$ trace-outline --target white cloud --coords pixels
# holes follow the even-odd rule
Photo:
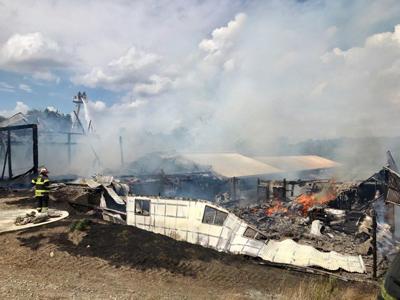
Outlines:
[[[0,91],[7,92],[15,92],[15,88],[14,86],[9,84],[5,82],[0,82]]]
[[[16,104],[15,108],[10,110],[0,110],[0,116],[6,117],[10,117],[13,115],[21,112],[21,113],[25,114],[28,112],[29,108],[29,106],[25,104],[25,103],[21,101],[17,101]]]
[[[226,26],[218,28],[212,31],[211,35],[211,39],[201,41],[199,47],[201,56],[199,60],[196,54],[191,58],[188,52],[184,57],[178,57],[178,64],[171,61],[167,63],[161,55],[145,51],[132,46],[128,50],[124,55],[113,59],[105,65],[93,67],[90,71],[82,75],[78,75],[73,78],[73,83],[85,85],[92,88],[99,87],[115,91],[132,91],[134,96],[157,95],[164,93],[172,88],[182,87],[189,88],[193,85],[201,85],[205,78],[211,79],[212,76],[216,75],[215,71],[222,69],[226,71],[232,71],[237,65],[236,59],[232,53],[238,34],[243,25],[247,16],[243,13],[238,13],[233,20],[228,22]],[[215,70],[208,68],[214,65],[218,68]],[[203,60],[206,64],[204,66],[200,65]]]
[[[127,52],[127,53],[119,58],[114,60],[110,62],[108,66],[112,69],[124,71],[137,71],[145,68],[149,66],[153,65],[160,60],[159,56],[153,53],[148,53],[144,51],[136,49],[135,47],[131,47]]]
[[[212,31],[212,39],[205,39],[200,42],[199,48],[206,53],[205,60],[216,60],[225,59],[228,51],[233,47],[236,37],[244,25],[245,21],[247,17],[245,13],[240,13],[235,16],[234,20],[228,22],[227,26],[218,28]]]
[[[58,109],[53,106],[48,106],[46,109],[51,112],[58,112]]]
[[[116,59],[111,60],[105,67],[96,67],[86,74],[74,77],[73,81],[78,84],[82,84],[91,87],[100,87],[112,90],[127,90],[131,89],[135,82],[142,82],[146,81],[150,74],[157,69],[161,59],[158,55],[131,47],[124,55]]]
[[[375,34],[366,38],[363,46],[350,48],[346,50],[343,50],[339,48],[335,48],[331,51],[324,54],[321,58],[324,63],[343,63],[349,65],[357,66],[366,69],[373,67],[381,70],[383,66],[388,67],[399,58],[400,44],[400,24],[395,26],[393,32],[386,32]]]
[[[32,90],[30,86],[25,84],[19,84],[18,88],[23,91],[30,93],[32,92]]]
[[[2,57],[6,62],[15,63],[27,62],[33,60],[44,60],[49,59],[49,57],[55,56],[60,50],[58,44],[54,41],[50,39],[44,37],[42,33],[37,32],[24,35],[16,34],[9,38],[6,43],[2,46],[1,51]]]
[[[65,57],[57,42],[45,36],[40,32],[33,32],[35,33],[21,34],[14,34],[0,47],[0,69],[23,73],[30,73],[37,77],[41,77],[44,73],[49,75],[46,77],[53,76],[50,71],[65,66]]]

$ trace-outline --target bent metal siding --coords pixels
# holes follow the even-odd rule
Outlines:
[[[259,240],[262,234],[234,215],[223,208],[206,201],[196,200],[167,199],[156,197],[135,197],[127,198],[127,224],[146,230],[165,235],[175,239],[180,240],[225,252],[259,257],[264,260],[275,263],[287,264],[302,267],[315,266],[330,270],[342,269],[350,272],[365,273],[365,266],[361,257],[340,254],[336,252],[321,252],[311,246],[299,244],[290,239],[281,241],[269,240]]]

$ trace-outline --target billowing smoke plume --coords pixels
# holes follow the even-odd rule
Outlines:
[[[346,14],[342,9],[344,4],[312,1],[297,3],[293,1],[273,1],[251,5],[198,42],[198,49],[175,61],[169,61],[154,54],[145,54],[131,49],[124,55],[111,61],[106,68],[99,67],[98,72],[86,74],[83,78],[93,85],[110,84],[114,89],[118,83],[132,88],[120,102],[108,107],[100,100],[89,103],[98,132],[107,150],[100,153],[118,163],[118,136],[123,135],[126,157],[129,161],[149,151],[237,151],[248,154],[293,154],[290,145],[305,139],[331,139],[346,137],[328,156],[341,161],[367,165],[366,173],[383,164],[385,149],[397,143],[383,139],[370,141],[350,138],[364,138],[374,136],[396,136],[398,131],[397,116],[400,111],[400,89],[397,83],[400,72],[400,26],[381,24],[395,24],[392,19],[399,13],[400,5],[390,1],[348,4]],[[134,76],[140,73],[148,74],[148,83],[136,84]],[[379,11],[392,4],[395,9],[388,13]],[[374,10],[376,19],[365,19]]]
[[[161,31],[153,30],[154,35],[148,34],[140,40],[127,39],[121,44],[125,50],[120,51],[110,34],[118,32],[125,38],[128,30],[105,30],[104,34],[109,37],[110,44],[103,40],[97,45],[93,38],[89,46],[82,46],[81,61],[89,62],[85,68],[74,66],[73,83],[90,88],[102,88],[123,96],[112,104],[102,99],[89,96],[88,108],[98,137],[92,142],[105,168],[118,168],[120,164],[119,136],[123,137],[125,160],[130,161],[150,151],[205,152],[234,151],[250,154],[294,154],[293,149],[306,153],[293,145],[307,139],[341,139],[330,151],[312,151],[346,163],[353,162],[352,170],[356,173],[360,164],[368,165],[367,172],[383,164],[386,148],[397,145],[395,139],[380,139],[367,142],[369,137],[398,136],[397,117],[400,111],[400,87],[398,83],[400,72],[400,28],[397,24],[400,13],[400,4],[397,0],[316,1],[274,0],[266,1],[230,1],[217,5],[212,1],[193,4],[194,10],[188,4],[170,5],[165,13],[171,16]],[[106,19],[109,9],[120,17],[112,20],[128,20],[122,2],[112,8],[97,2],[92,12],[100,11]],[[207,14],[216,25],[205,33],[203,24]],[[163,9],[157,9],[157,13],[149,14],[148,20],[154,21],[157,16],[165,17]],[[120,23],[102,22],[112,29]],[[216,21],[216,14],[223,16],[224,21]],[[180,21],[180,17],[187,21],[187,29]],[[87,158],[79,165],[84,169]],[[220,11],[227,11],[231,16],[223,15]],[[149,12],[141,6],[140,12]],[[116,35],[114,40],[119,41],[120,36]],[[77,151],[84,154],[91,151]],[[130,26],[134,31],[139,27]]]

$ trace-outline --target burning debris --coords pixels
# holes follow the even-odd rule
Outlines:
[[[289,238],[301,244],[310,245],[322,251],[334,251],[354,255],[361,255],[367,267],[367,272],[371,274],[375,267],[383,272],[387,263],[400,247],[393,234],[396,230],[394,218],[399,217],[395,215],[388,217],[389,204],[385,203],[384,197],[392,197],[400,186],[396,183],[400,175],[385,167],[382,170],[367,180],[353,183],[341,183],[333,181],[287,182],[268,182],[264,183],[271,192],[263,203],[243,208],[234,208],[234,213],[259,230],[266,238],[278,241],[283,241]],[[374,211],[377,211],[378,216],[374,230]],[[377,252],[379,259],[374,263],[374,252]],[[294,189],[294,184],[301,188]],[[374,246],[374,238],[378,242]],[[297,190],[298,195],[293,191]],[[291,184],[291,188],[287,189]]]
[[[328,187],[317,193],[305,193],[296,198],[295,202],[299,204],[303,207],[302,208],[303,215],[306,215],[311,208],[315,206],[322,205],[324,205],[337,198],[337,193],[334,188],[333,185],[328,185]]]
[[[181,186],[185,180],[192,183],[193,175],[185,175],[172,177],[164,174],[157,178],[147,177],[141,179],[133,177],[122,177],[122,183],[110,176],[97,176],[88,180],[79,180],[64,188],[79,187],[86,192],[70,200],[73,204],[82,206],[99,211],[103,219],[116,223],[131,225],[169,236],[175,239],[196,243],[222,251],[258,257],[270,262],[287,265],[336,271],[340,269],[350,272],[362,273],[366,272],[366,277],[384,271],[391,256],[399,245],[396,241],[393,232],[393,221],[388,216],[388,204],[384,202],[388,194],[392,196],[397,189],[397,172],[384,168],[366,180],[355,182],[340,182],[333,180],[299,180],[295,181],[257,180],[257,192],[253,196],[259,203],[246,206],[234,206],[240,202],[240,197],[232,197],[238,190],[217,193],[218,189],[213,191],[220,204],[184,198],[156,196],[130,196],[129,190],[135,189],[137,195],[138,187],[143,187],[143,183],[150,184],[164,182],[162,193],[166,193],[165,188],[169,183],[171,187]],[[244,232],[237,230],[224,240],[211,242],[211,236],[226,236],[225,227],[233,229],[238,223]],[[288,251],[301,260],[307,259],[308,263],[300,263],[278,253]],[[204,187],[212,188],[210,177],[203,173],[195,175],[204,180]],[[236,244],[252,245],[253,250],[239,250],[232,246]],[[238,185],[238,179],[225,181],[234,187]],[[327,260],[333,265],[318,262],[318,259]],[[222,226],[221,232],[216,229],[215,225]],[[196,206],[200,207],[195,211],[188,213]],[[331,259],[341,261],[335,265]],[[229,209],[221,208],[225,203]],[[275,257],[271,251],[277,251]],[[192,220],[193,215],[199,216]],[[378,213],[375,218],[374,211]],[[253,249],[258,249],[256,254]]]
[[[147,230],[166,235],[173,238],[231,253],[258,257],[268,262],[292,265],[300,267],[318,267],[333,270],[341,269],[350,272],[365,273],[365,266],[363,260],[357,253],[351,254],[333,251],[320,251],[312,244],[300,244],[292,238],[278,240],[270,237],[268,233],[262,232],[234,214],[219,206],[207,201],[197,200],[148,196],[131,196],[126,194],[124,186],[109,176],[98,176],[92,179],[75,181],[72,186],[87,189],[88,193],[70,200],[73,205],[78,205],[99,211],[103,219],[115,223],[131,225]],[[279,212],[275,212],[271,215],[276,216]],[[122,187],[122,193],[118,194]],[[90,196],[95,193],[95,197]],[[303,218],[300,213],[299,218]]]

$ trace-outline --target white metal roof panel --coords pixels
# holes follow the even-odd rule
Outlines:
[[[199,165],[210,166],[215,173],[225,177],[243,177],[261,175],[265,175],[284,172],[280,169],[272,166],[268,164],[246,156],[236,153],[197,153],[193,154],[182,154],[182,157]]]
[[[276,263],[280,263],[294,265],[302,267],[315,266],[330,270],[335,270],[342,269],[351,272],[365,273],[366,269],[361,256],[344,255],[334,251],[328,252],[321,252],[311,246],[299,244],[290,239],[279,241],[270,240],[262,250],[260,256],[262,259]]]
[[[313,155],[304,155],[302,156],[257,156],[253,158],[257,160],[283,170],[287,172],[291,172],[307,170],[327,169],[332,168],[338,167],[341,165],[336,162],[319,156]]]

